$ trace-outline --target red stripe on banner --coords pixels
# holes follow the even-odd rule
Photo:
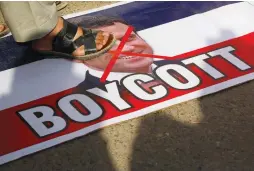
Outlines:
[[[33,145],[52,140],[56,144],[60,143],[58,138],[64,135],[67,135],[88,127],[119,116],[129,116],[128,114],[144,108],[150,107],[165,101],[172,100],[176,98],[211,86],[249,74],[254,72],[253,65],[254,67],[254,60],[253,56],[254,52],[254,33],[250,33],[250,34],[213,45],[186,53],[181,55],[178,55],[177,58],[189,59],[195,56],[208,53],[209,52],[226,47],[232,47],[236,50],[232,53],[242,61],[252,67],[251,69],[241,70],[220,56],[211,57],[205,61],[222,73],[224,77],[218,79],[214,79],[200,68],[193,64],[186,65],[185,67],[197,76],[201,81],[198,86],[190,89],[181,90],[167,86],[168,94],[164,97],[160,99],[149,101],[144,101],[136,97],[126,90],[120,92],[121,97],[132,107],[121,111],[114,106],[109,101],[97,96],[89,94],[84,90],[79,90],[75,87],[49,96],[38,99],[34,101],[16,106],[0,111],[0,133],[1,137],[0,146],[0,157]],[[44,137],[39,137],[18,114],[18,112],[35,107],[38,106],[47,106],[53,109],[56,116],[63,118],[66,123],[66,127],[60,131]],[[103,108],[103,114],[97,119],[87,122],[77,122],[71,119],[61,110],[58,103],[60,99],[72,94],[87,94]],[[154,85],[162,84],[161,80],[157,80],[143,85],[144,88],[151,91],[149,88],[151,84]],[[87,114],[88,110],[84,108],[78,103],[74,102],[81,112]],[[47,148],[47,146],[41,146],[33,150],[31,153]],[[82,132],[80,136],[86,134]],[[159,106],[156,110],[160,110]]]

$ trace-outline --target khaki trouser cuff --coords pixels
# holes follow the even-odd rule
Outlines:
[[[0,3],[2,12],[5,20],[16,42],[27,42],[32,40],[39,39],[45,36],[53,30],[56,25],[58,21],[58,18],[55,1],[42,1],[44,2],[36,1],[25,1],[21,2],[19,1],[15,2],[11,1],[1,1]]]

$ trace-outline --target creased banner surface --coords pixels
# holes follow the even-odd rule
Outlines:
[[[184,36],[178,23],[190,25],[189,20],[203,21],[205,16],[212,19],[226,11],[227,15],[238,12],[234,8],[238,8],[239,13],[254,9],[251,5],[244,3],[238,3],[231,5],[227,5],[203,14],[199,17],[179,19],[176,23],[170,22],[163,26],[159,25],[155,27],[135,32],[126,44],[124,51],[145,54],[153,54],[167,56],[174,56],[162,60],[145,57],[120,55],[106,83],[101,83],[99,79],[110,57],[108,54],[86,63],[80,63],[58,59],[45,59],[23,65],[0,72],[0,79],[3,84],[0,89],[0,133],[1,137],[0,146],[0,160],[1,164],[64,142],[112,124],[144,115],[169,106],[219,91],[254,79],[254,57],[254,26],[250,25],[238,27],[232,22],[226,23],[216,26],[211,30],[215,31],[226,26],[233,34],[225,34],[220,38],[209,43],[204,41],[204,36],[216,34],[210,31],[197,33],[197,29],[188,31],[196,35],[196,39],[190,40],[193,35]],[[164,32],[167,28],[179,28],[178,36],[183,35],[183,37],[169,41],[167,45],[182,42],[181,48],[170,50],[171,46],[165,49],[168,39],[172,33]],[[114,19],[113,25],[103,27],[106,29],[113,28],[116,33],[123,35],[128,25]],[[76,17],[69,20],[86,25],[87,16]],[[243,15],[238,18],[243,22],[248,20]],[[254,16],[254,11],[248,14]],[[155,37],[151,38],[151,32]],[[165,35],[166,40],[161,38]],[[42,72],[46,68],[47,72]]]

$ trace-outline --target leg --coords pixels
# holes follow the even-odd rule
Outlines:
[[[101,54],[108,50],[113,46],[115,39],[112,34],[106,33],[101,31],[97,33],[97,32],[72,25],[62,18],[57,16],[55,1],[51,2],[46,1],[42,2],[36,1],[26,2],[0,2],[1,8],[4,18],[12,33],[14,38],[18,42],[22,42],[33,41],[33,48],[39,52],[47,54],[48,56],[52,55],[60,57],[63,57],[86,60],[96,57]],[[57,47],[52,45],[56,37],[57,39]],[[12,13],[9,11],[16,11]],[[64,34],[59,35],[60,32]],[[86,37],[82,35],[87,34]],[[73,42],[78,39],[79,41]]]
[[[16,42],[25,42],[33,40],[42,38],[53,30],[56,25],[58,21],[58,18],[56,10],[56,6],[54,2],[41,2],[37,1],[17,2],[9,2],[5,1],[0,3],[2,12],[5,20]]]

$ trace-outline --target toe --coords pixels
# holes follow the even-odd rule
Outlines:
[[[103,43],[103,39],[96,39],[95,41],[96,45],[96,49],[98,49],[98,50],[102,49],[103,45],[102,41]]]
[[[103,33],[103,43],[102,41],[103,45],[104,47],[107,43],[109,39],[109,35],[110,37],[109,33]]]
[[[109,34],[104,32],[99,32],[96,37],[96,41],[95,39],[96,44],[96,48],[99,50],[103,48],[107,43],[109,38]]]

